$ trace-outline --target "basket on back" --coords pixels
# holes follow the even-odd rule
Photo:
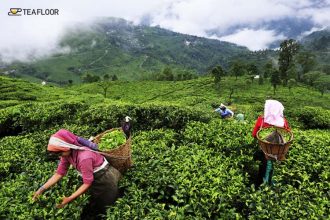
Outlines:
[[[293,140],[293,133],[287,129],[273,126],[274,127],[264,128],[260,129],[257,133],[257,137],[260,148],[261,148],[265,155],[267,160],[281,160],[279,161],[285,160],[285,155],[286,155]],[[273,128],[273,132],[272,132],[265,137],[261,137],[261,132],[266,131],[264,130],[269,130]],[[285,136],[289,136],[287,138],[283,137]]]
[[[122,173],[123,173],[132,166],[131,149],[131,135],[126,141],[125,143],[114,149],[109,150],[105,151],[101,151],[102,153],[106,158],[110,164],[112,166],[118,170]],[[100,141],[103,136],[107,133],[117,130],[123,132],[121,128],[114,128],[97,135],[94,140],[94,143],[99,144]]]

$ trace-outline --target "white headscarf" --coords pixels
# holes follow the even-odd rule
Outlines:
[[[83,148],[72,144],[70,144],[64,141],[59,138],[52,136],[51,135],[51,139],[50,137],[47,149],[49,151],[57,152],[60,151],[69,151],[71,149],[80,150],[84,150]]]
[[[266,100],[264,111],[264,122],[265,122],[272,125],[280,127],[284,127],[284,114],[283,116],[284,107],[279,101],[275,100]]]

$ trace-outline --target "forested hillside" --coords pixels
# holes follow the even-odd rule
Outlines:
[[[213,67],[217,65],[222,65],[229,68],[230,63],[238,59],[245,61],[252,61],[260,65],[265,64],[263,63],[275,53],[271,51],[264,51],[260,53],[253,53],[246,48],[231,43],[183,34],[173,32],[162,28],[145,26],[141,25],[137,26],[123,19],[107,18],[98,21],[89,27],[82,25],[73,29],[68,31],[59,44],[67,53],[57,54],[50,57],[26,63],[17,62],[5,67],[2,71],[14,76],[27,78],[36,81],[37,79],[62,84],[81,82],[84,75],[89,74],[100,76],[107,74],[123,80],[156,79],[162,70],[168,66],[180,72],[188,72],[196,74],[205,74]]]

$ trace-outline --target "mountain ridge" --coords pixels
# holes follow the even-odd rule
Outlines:
[[[50,57],[28,63],[15,62],[7,68],[2,68],[4,72],[11,75],[31,79],[37,81],[42,80],[55,83],[66,84],[70,81],[73,82],[80,82],[83,75],[87,73],[102,76],[105,74],[115,75],[122,80],[136,80],[147,79],[160,73],[166,67],[171,67],[175,72],[188,71],[203,74],[207,73],[210,69],[217,65],[221,65],[226,69],[232,61],[239,59],[245,62],[253,62],[260,66],[264,65],[269,59],[276,59],[278,51],[266,50],[254,52],[245,47],[222,41],[173,32],[169,30],[158,27],[152,27],[145,25],[134,25],[133,23],[120,18],[101,18],[91,25],[82,24],[78,27],[72,29],[64,36],[59,45],[62,48],[68,48],[69,53],[61,53],[55,54]],[[302,41],[306,46],[308,41]],[[314,41],[312,37],[310,41]]]

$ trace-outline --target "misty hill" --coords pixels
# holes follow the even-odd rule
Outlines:
[[[301,39],[300,43],[304,46],[304,49],[308,50],[314,54],[319,65],[321,70],[325,72],[330,73],[330,28],[328,28],[323,30],[314,32]]]
[[[0,71],[12,76],[21,77],[37,82],[43,80],[57,84],[80,83],[82,76],[88,73],[103,76],[104,74],[115,75],[121,80],[138,80],[153,79],[167,66],[171,67],[175,73],[181,73],[188,72],[200,74],[204,74],[217,64],[227,68],[231,61],[238,59],[247,62],[254,62],[260,68],[270,59],[277,61],[278,51],[268,50],[253,52],[244,47],[230,43],[173,32],[162,28],[142,25],[134,25],[126,20],[114,18],[103,18],[92,24],[81,24],[69,30],[58,45],[66,52],[29,63],[14,63],[4,68],[0,66]],[[323,30],[311,34],[303,38],[301,42],[305,49],[310,51],[316,55],[317,60],[321,65],[323,70],[328,64],[330,59],[329,46],[330,39],[329,30]]]
[[[239,58],[245,60],[256,60],[261,63],[266,58],[264,54],[252,54],[247,48],[230,43],[183,34],[177,33],[157,27],[141,26],[136,26],[129,22],[122,19],[109,18],[100,20],[88,27],[84,24],[69,31],[60,43],[60,46],[70,52],[63,54],[56,54],[51,57],[28,64],[16,63],[10,67],[16,69],[13,75],[26,77],[27,76],[57,83],[62,82],[67,83],[69,79],[75,82],[79,82],[83,74],[90,73],[102,76],[105,73],[112,75],[116,74],[119,79],[131,80],[134,79],[144,79],[153,74],[158,74],[165,66],[169,66],[178,71],[187,70],[201,74],[218,64],[220,64],[226,67],[230,61]]]
[[[301,40],[302,44],[308,49],[314,51],[330,51],[330,28],[319,31],[316,31],[308,35]]]

